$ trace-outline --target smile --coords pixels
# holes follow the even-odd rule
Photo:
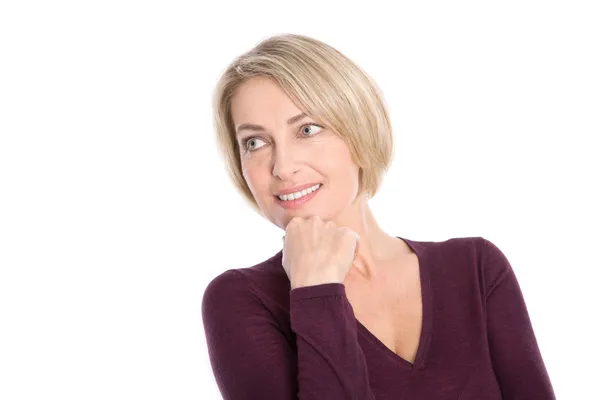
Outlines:
[[[314,186],[304,190],[298,192],[277,196],[280,200],[284,201],[288,201],[298,199],[304,197],[313,192],[314,192],[320,188],[321,184],[316,184]]]
[[[322,184],[318,184],[306,189],[299,192],[278,196],[274,196],[275,200],[282,208],[289,209],[296,209],[304,206],[308,202],[312,200],[320,191]]]

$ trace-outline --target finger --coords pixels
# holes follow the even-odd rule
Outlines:
[[[360,241],[360,237],[357,233],[356,236],[356,242],[355,247],[354,256],[355,258],[359,251]]]

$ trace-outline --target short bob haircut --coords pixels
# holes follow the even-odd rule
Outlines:
[[[332,47],[318,40],[303,35],[287,33],[275,35],[263,40],[250,50],[234,59],[218,80],[213,96],[213,122],[216,133],[217,145],[225,163],[229,177],[254,210],[263,216],[242,174],[239,144],[236,140],[235,129],[231,113],[231,100],[237,88],[250,78],[259,76],[271,78],[278,84],[296,106],[327,129],[343,138],[348,146],[353,160],[359,168],[359,195],[373,197],[379,189],[383,176],[390,166],[394,151],[393,135],[388,111],[382,93],[372,78],[348,58]]]

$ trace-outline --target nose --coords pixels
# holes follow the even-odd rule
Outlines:
[[[281,146],[275,152],[273,169],[272,176],[277,176],[282,180],[286,181],[291,179],[295,173],[299,170],[299,167],[290,151],[282,151]]]

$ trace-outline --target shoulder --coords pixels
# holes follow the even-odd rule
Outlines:
[[[202,297],[202,308],[204,313],[210,309],[241,306],[250,307],[254,304],[263,304],[266,297],[278,292],[285,293],[289,292],[289,281],[281,265],[281,251],[271,257],[248,267],[226,270],[212,279],[207,286]]]
[[[436,276],[447,281],[458,281],[475,283],[479,286],[482,295],[486,295],[500,278],[511,271],[510,263],[501,249],[493,241],[481,236],[473,236],[471,237],[455,237],[443,241],[419,242]]]
[[[234,304],[238,299],[243,298],[247,299],[252,296],[252,290],[243,274],[236,269],[230,269],[220,274],[211,280],[204,291],[202,298],[202,312],[205,316],[212,310],[227,308],[229,304]]]
[[[472,237],[458,237],[452,238],[442,241],[418,242],[413,242],[418,244],[421,251],[426,251],[429,257],[450,259],[451,260],[470,260],[480,264],[492,261],[506,260],[505,256],[498,246],[494,244],[491,240],[481,236],[474,236]]]
[[[416,249],[417,253],[420,257],[426,258],[429,262],[436,265],[440,268],[458,268],[460,265],[471,264],[476,261],[477,255],[480,250],[483,246],[482,243],[485,239],[481,237],[455,237],[444,240],[436,241],[427,241],[411,242],[412,247]]]

